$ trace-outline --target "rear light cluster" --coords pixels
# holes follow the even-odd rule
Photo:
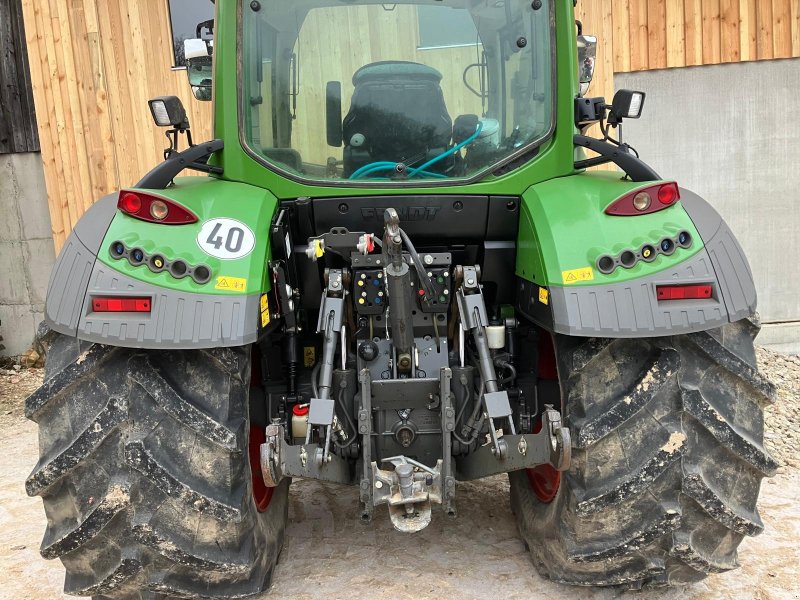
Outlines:
[[[152,308],[152,299],[149,297],[92,297],[92,310],[95,312],[125,312],[150,313]]]
[[[199,220],[191,211],[169,199],[137,191],[121,191],[118,201],[118,208],[127,215],[144,221],[169,225],[181,225],[195,223]]]
[[[636,216],[654,213],[674,205],[680,198],[680,192],[677,183],[671,182],[652,186],[632,192],[616,200],[606,208],[605,213],[612,216]]]
[[[610,255],[601,256],[597,261],[597,267],[600,272],[607,275],[612,273],[619,267],[628,269],[632,268],[642,261],[650,263],[656,260],[660,255],[671,256],[679,248],[687,249],[691,247],[694,241],[691,233],[683,231],[673,238],[666,237],[656,244],[646,244],[638,250],[627,250],[615,257]]]
[[[656,291],[658,301],[684,300],[698,300],[711,299],[713,296],[713,286],[709,284],[703,284],[699,285],[692,284],[688,285],[667,285],[657,286]]]
[[[121,240],[111,243],[110,252],[111,257],[117,260],[127,259],[133,267],[146,266],[154,273],[166,272],[176,279],[191,277],[197,284],[204,285],[212,279],[212,272],[209,266],[203,265],[193,266],[180,259],[174,260],[169,260],[160,254],[150,254],[139,248],[128,248]]]

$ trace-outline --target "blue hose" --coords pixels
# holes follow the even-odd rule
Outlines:
[[[461,143],[443,153],[419,167],[409,172],[408,178],[412,178],[419,175],[431,178],[447,179],[447,176],[427,171],[428,168],[451,155],[455,154],[478,138],[483,128],[483,123],[479,122],[475,133],[470,137]],[[354,172],[349,178],[351,180],[359,179],[378,172],[389,170],[395,170],[398,163],[393,163],[385,161],[366,164]]]
[[[409,178],[411,178],[447,157],[458,152],[463,148],[476,140],[480,134],[483,128],[483,123],[479,122],[475,133],[470,137],[461,143],[419,167],[413,170],[409,174]]]
[[[361,167],[352,174],[348,179],[356,179],[360,178],[365,171],[370,170],[377,167],[385,167],[390,169],[394,169],[397,163],[393,163],[385,161],[379,162],[370,163]]]

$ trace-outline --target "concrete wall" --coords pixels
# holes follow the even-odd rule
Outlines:
[[[5,348],[0,355],[15,356],[23,353],[30,347],[39,323],[43,318],[44,305],[49,277],[55,258],[41,158],[40,153],[0,154],[0,330]]]
[[[707,199],[723,216],[737,235],[749,258],[759,292],[759,311],[766,326],[759,341],[786,350],[800,350],[800,124],[795,106],[800,96],[800,59],[708,66],[615,75],[615,87],[642,90],[648,94],[643,117],[638,121],[627,121],[623,127],[623,136],[663,178],[673,179]]]

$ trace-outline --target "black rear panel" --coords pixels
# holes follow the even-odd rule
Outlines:
[[[514,197],[491,196],[402,196],[343,197],[292,201],[283,201],[282,206],[291,210],[292,228],[295,252],[303,252],[308,238],[325,233],[336,227],[344,227],[351,231],[362,231],[382,237],[384,228],[384,210],[395,207],[400,217],[401,225],[420,253],[449,252],[453,254],[453,264],[471,265],[478,264],[483,267],[484,292],[488,303],[514,304],[516,245],[519,222],[519,199]],[[314,265],[303,256],[298,256],[297,263],[301,282],[305,283],[303,303],[308,309],[318,305],[321,287],[313,282],[319,281],[321,265]],[[338,257],[326,255],[326,260],[336,261]]]

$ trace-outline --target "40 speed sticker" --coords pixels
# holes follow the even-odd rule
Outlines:
[[[197,237],[197,242],[200,248],[207,254],[213,257],[224,260],[233,260],[242,258],[251,253],[255,246],[255,236],[251,229],[243,223],[236,220],[224,218],[217,218],[205,222],[202,227]]]

